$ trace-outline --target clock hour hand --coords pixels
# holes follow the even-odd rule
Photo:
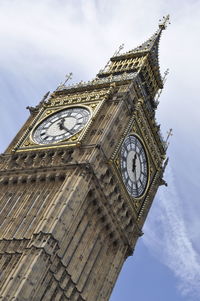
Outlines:
[[[132,167],[132,172],[134,173],[135,172],[136,164],[137,154],[135,153],[132,163],[133,164]]]
[[[65,118],[62,118],[60,122],[58,124],[60,130],[64,130],[68,132],[72,135],[74,134],[73,131],[72,131],[65,127],[64,122],[65,122]]]
[[[136,166],[135,162],[137,157],[137,154],[135,154],[133,161],[134,159],[134,165],[132,170],[134,175],[135,181],[135,187],[137,194],[138,195],[139,195],[139,191],[137,177],[136,170]]]
[[[60,130],[64,129],[64,123],[65,119],[63,117],[58,124],[56,125],[58,125]]]

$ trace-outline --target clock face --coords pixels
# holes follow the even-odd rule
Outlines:
[[[79,132],[86,124],[90,118],[90,111],[82,107],[75,107],[71,108],[56,112],[47,118],[37,127],[33,133],[33,139],[36,143],[43,144],[49,144],[59,142],[63,140],[67,139]]]
[[[124,141],[121,150],[121,170],[123,181],[126,187],[128,192],[131,196],[136,198],[142,196],[146,188],[148,179],[148,169],[147,158],[145,150],[142,144],[138,138],[133,135],[129,135]]]

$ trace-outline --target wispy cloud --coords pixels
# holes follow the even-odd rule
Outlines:
[[[200,296],[200,257],[195,249],[188,230],[188,226],[185,222],[185,216],[187,213],[183,211],[183,202],[179,196],[175,185],[175,181],[172,168],[169,166],[166,173],[166,178],[169,185],[167,189],[160,189],[153,209],[145,225],[144,230],[145,234],[144,238],[144,242],[152,252],[155,255],[166,265],[171,269],[177,278],[180,290],[183,295],[196,296]]]

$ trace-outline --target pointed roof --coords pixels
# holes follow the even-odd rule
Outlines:
[[[119,54],[116,56],[111,57],[111,61],[119,60],[120,59],[130,57],[135,57],[139,56],[148,55],[149,61],[158,81],[160,88],[164,87],[163,86],[162,79],[160,72],[159,63],[159,43],[162,32],[162,31],[166,29],[167,25],[169,22],[169,15],[168,15],[161,20],[160,19],[159,27],[155,34],[153,35],[146,41],[139,46],[130,51],[127,52],[123,54]]]
[[[154,35],[152,35],[149,39],[139,46],[128,52],[129,53],[146,52],[156,51],[158,54],[158,48],[161,35],[163,30],[165,30],[167,26],[167,22],[169,22],[169,15],[165,16],[167,17],[163,17],[162,21],[161,19],[160,21],[158,30],[156,31]]]

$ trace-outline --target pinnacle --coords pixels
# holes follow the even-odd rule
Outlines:
[[[124,72],[128,70],[129,67],[133,67],[134,63],[133,64],[134,59],[136,63],[135,66],[136,70],[141,71],[141,69],[147,63],[151,69],[154,75],[154,77],[157,82],[159,89],[163,89],[163,82],[162,77],[160,73],[159,60],[159,43],[161,35],[163,30],[165,30],[169,22],[169,15],[168,15],[159,20],[158,28],[156,32],[147,40],[143,43],[137,47],[127,52],[121,53],[122,48],[123,50],[124,44],[120,45],[119,49],[113,55],[108,63],[105,68],[98,73],[97,77],[102,76],[107,76],[109,72],[113,74],[113,69],[115,72],[119,72],[119,69]],[[127,66],[126,62],[124,65],[126,65],[125,69],[122,68],[123,64],[119,65],[119,67],[117,70],[117,64],[113,63],[119,61],[124,62],[125,60],[129,60],[129,64]],[[143,58],[145,59],[140,59],[139,65],[137,58]]]
[[[159,23],[157,31],[146,41],[137,47],[123,54],[117,55],[119,56],[123,56],[123,57],[127,56],[131,56],[133,55],[135,57],[139,56],[148,55],[148,60],[154,72],[160,87],[161,88],[163,87],[163,83],[162,78],[160,73],[159,60],[159,43],[162,32],[162,31],[166,29],[168,24],[170,24],[169,19],[169,15],[166,16],[161,19],[163,20],[159,20]]]
[[[158,53],[158,46],[160,38],[162,31],[166,29],[168,24],[170,24],[169,19],[169,15],[168,15],[159,20],[158,30],[146,41],[140,45],[133,49],[125,53],[125,55],[127,54],[136,53],[140,53],[153,51],[154,53],[155,49]],[[124,55],[123,53],[122,55]]]

